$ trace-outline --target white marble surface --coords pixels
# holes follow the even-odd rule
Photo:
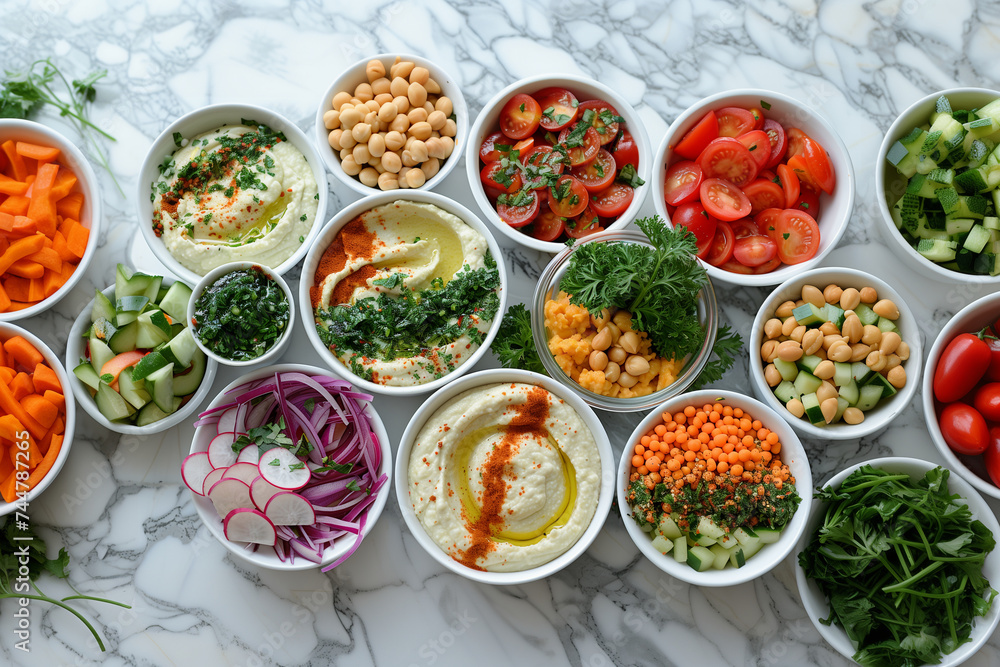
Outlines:
[[[108,285],[118,260],[155,270],[135,225],[136,172],[152,139],[176,116],[214,102],[246,102],[274,108],[309,130],[321,93],[348,63],[381,51],[423,54],[459,77],[473,114],[500,88],[522,76],[565,72],[592,76],[615,88],[637,108],[655,147],[676,115],[701,97],[731,88],[760,86],[795,96],[822,111],[848,145],[859,179],[855,212],[846,236],[827,263],[864,268],[899,286],[931,340],[950,314],[985,292],[930,284],[898,263],[875,234],[874,163],[882,134],[898,112],[928,92],[962,84],[1000,89],[1000,6],[995,2],[895,0],[826,2],[763,0],[752,5],[716,0],[693,2],[466,0],[264,2],[242,1],[2,0],[0,7],[0,68],[17,68],[49,54],[76,77],[100,67],[110,70],[92,110],[95,120],[119,139],[105,147],[128,196],[123,198],[101,172],[106,218],[98,257],[76,291],[52,311],[25,324],[56,349],[63,350],[70,323],[96,287]],[[192,431],[184,426],[153,437],[115,437],[82,414],[69,462],[51,488],[32,506],[32,519],[53,549],[65,545],[72,557],[69,583],[82,592],[131,603],[131,610],[86,603],[109,648],[103,655],[82,625],[64,612],[35,606],[31,654],[13,650],[12,604],[0,603],[0,663],[23,665],[467,665],[848,665],[820,639],[800,605],[790,559],[756,582],[721,590],[693,588],[662,574],[637,553],[614,509],[587,555],[557,576],[515,589],[478,586],[445,571],[420,549],[403,525],[393,497],[377,527],[350,562],[330,573],[281,574],[247,567],[231,558],[200,524],[178,471]],[[817,483],[851,462],[892,453],[939,460],[929,440],[917,398],[888,432],[853,443],[806,442]],[[717,287],[725,317],[746,332],[765,290]],[[525,299],[545,257],[509,249],[514,297]],[[376,399],[392,437],[397,440],[417,401]],[[617,454],[639,416],[602,414]],[[461,165],[439,191],[474,207]],[[968,665],[1000,664],[1000,641],[995,637]],[[284,360],[313,361],[301,329]],[[749,392],[744,361],[719,385]],[[332,188],[334,210],[356,196],[340,185]],[[67,583],[46,580],[45,592],[69,594]],[[215,384],[221,387],[237,374],[222,371]],[[46,112],[42,121],[63,128],[58,118]]]

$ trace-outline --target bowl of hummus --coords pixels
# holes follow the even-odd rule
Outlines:
[[[498,331],[506,297],[506,275],[500,248],[482,222],[464,206],[442,196],[425,191],[396,191],[369,196],[343,209],[321,230],[304,261],[299,288],[299,305],[309,340],[329,367],[367,392],[409,397],[435,390],[467,371],[483,356]]]
[[[160,261],[175,274],[192,285],[214,268],[237,261],[253,261],[282,274],[297,264],[309,248],[325,216],[327,201],[326,175],[322,160],[312,143],[300,129],[276,112],[250,105],[222,104],[195,110],[172,123],[154,140],[140,171],[137,202],[139,226],[144,239]]]
[[[614,493],[614,466],[609,438],[593,410],[574,393],[552,379],[529,371],[495,369],[469,374],[437,392],[417,410],[403,433],[395,465],[396,492],[403,518],[419,544],[439,563],[468,579],[491,584],[521,584],[549,576],[570,564],[588,548],[604,525]]]

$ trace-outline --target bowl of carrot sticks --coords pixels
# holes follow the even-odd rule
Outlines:
[[[0,119],[0,322],[17,320],[35,315],[49,308],[70,292],[84,274],[96,250],[100,230],[101,202],[98,181],[86,157],[72,142],[57,132],[39,123],[17,119]]]
[[[0,497],[0,517],[18,510],[26,513],[29,505],[56,477],[68,457],[75,426],[75,403],[73,393],[69,389],[69,378],[59,359],[45,343],[28,331],[14,324],[0,322]]]

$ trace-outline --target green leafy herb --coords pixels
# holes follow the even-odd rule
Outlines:
[[[274,345],[284,332],[289,323],[289,303],[281,287],[262,270],[252,268],[236,270],[222,276],[203,291],[195,305],[194,319],[196,323],[195,335],[216,354],[234,360],[246,360],[258,358]]]
[[[490,349],[504,368],[517,368],[547,374],[535,348],[531,331],[530,316],[524,305],[519,303],[509,307],[503,319]]]
[[[172,135],[175,146],[179,148],[182,146],[183,139],[183,135],[179,132],[173,132]]]
[[[644,184],[646,182],[641,178],[640,178],[635,167],[630,163],[623,167],[616,178],[616,180],[630,186],[634,189]]]
[[[542,111],[542,115],[552,121],[555,125],[560,126],[565,125],[571,118],[570,116],[560,113],[556,115],[554,107],[551,106]]]
[[[340,463],[330,460],[329,457],[324,457],[322,461],[322,466],[313,470],[314,474],[317,474],[331,471],[346,474],[350,473],[353,469],[355,463]]]
[[[106,384],[111,384],[114,380],[114,376],[110,373],[106,373],[100,376],[100,381]]]
[[[581,117],[581,120],[576,123],[567,135],[564,143],[566,147],[570,148],[582,146],[587,132],[592,127],[596,115],[593,109],[585,109]]]
[[[247,433],[237,437],[232,445],[233,451],[238,453],[248,446],[257,446],[261,456],[269,450],[275,447],[281,447],[289,450],[298,457],[305,457],[313,448],[303,433],[297,444],[285,433],[286,426],[283,416],[276,422],[249,429]]]
[[[830,603],[830,617],[821,622],[842,626],[857,650],[852,658],[865,667],[888,667],[933,664],[969,640],[975,618],[987,615],[997,593],[982,573],[986,557],[995,547],[994,535],[978,520],[974,520],[966,503],[948,491],[949,471],[937,466],[918,480],[865,465],[846,478],[837,489],[828,486],[817,493],[815,500],[828,503],[820,526],[798,558],[807,576],[815,581]]]
[[[0,83],[0,118],[27,118],[45,104],[51,105],[59,110],[60,116],[68,118],[91,148],[99,163],[108,173],[124,198],[124,193],[95,137],[95,132],[112,141],[116,139],[90,121],[86,105],[96,100],[96,83],[107,75],[107,70],[96,71],[84,78],[70,82],[49,58],[32,62],[24,71],[5,70],[6,79]],[[65,92],[61,96],[55,89],[57,78]]]
[[[514,194],[501,193],[497,199],[497,204],[515,207],[529,206],[535,202],[535,195],[530,191],[523,189]]]
[[[770,110],[772,106],[772,105],[764,100],[760,100],[760,104],[763,110]]]
[[[592,243],[581,246],[574,252],[560,286],[575,304],[583,306],[593,313],[612,307],[626,308],[635,316],[635,326],[649,335],[654,351],[666,358],[682,359],[700,349],[704,340],[704,332],[697,313],[698,293],[707,283],[707,273],[693,256],[697,251],[694,236],[682,227],[670,228],[658,217],[640,219],[635,223],[648,237],[653,247],[632,243]],[[709,372],[711,378],[732,364],[732,356],[743,343],[738,335],[726,329],[717,338],[716,351],[718,362]]]
[[[105,651],[105,645],[94,627],[82,614],[67,603],[73,600],[86,600],[110,604],[129,609],[130,605],[106,599],[79,594],[56,599],[43,594],[35,582],[44,572],[64,580],[68,577],[69,556],[65,548],[60,549],[56,559],[48,558],[45,542],[37,535],[26,521],[18,520],[8,521],[0,518],[0,599],[21,598],[49,603],[62,608],[74,615],[89,629],[101,650]]]

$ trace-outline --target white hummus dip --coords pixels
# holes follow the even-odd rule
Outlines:
[[[475,569],[494,571],[522,571],[549,562],[568,550],[591,525],[600,495],[601,463],[596,441],[576,410],[541,387],[518,382],[478,387],[456,396],[431,416],[416,438],[408,463],[408,492],[415,513],[430,538],[455,560]]]
[[[171,255],[187,268],[202,276],[214,268],[233,261],[252,261],[274,268],[289,258],[301,245],[315,222],[318,205],[318,191],[313,172],[302,153],[278,133],[265,126],[223,126],[189,140],[175,136],[175,142],[182,146],[161,167],[161,177],[152,184],[154,229]]]
[[[365,211],[342,228],[321,257],[310,293],[321,339],[325,330],[335,326],[328,314],[333,307],[363,308],[362,302],[384,295],[397,300],[410,293],[443,289],[463,273],[482,270],[492,263],[485,237],[456,216],[434,205],[402,200]],[[478,309],[471,303],[467,311],[448,313],[447,324],[459,324],[464,333],[438,342],[417,341],[398,355],[382,355],[362,350],[358,341],[347,341],[331,346],[331,351],[353,372],[378,384],[394,386],[412,386],[432,381],[466,363],[480,346],[479,342],[491,326],[496,310]],[[390,337],[407,333],[391,332]]]

